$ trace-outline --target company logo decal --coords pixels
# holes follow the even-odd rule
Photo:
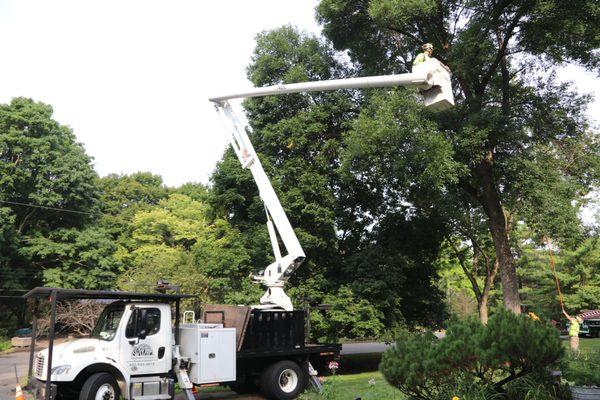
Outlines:
[[[151,347],[147,344],[138,344],[133,348],[132,353],[132,357],[146,357],[151,356],[153,355],[153,351]]]

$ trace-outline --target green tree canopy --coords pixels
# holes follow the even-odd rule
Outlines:
[[[379,201],[366,183],[348,178],[341,167],[343,150],[359,104],[367,94],[353,91],[335,91],[248,99],[244,103],[250,125],[252,142],[307,255],[307,260],[292,276],[288,291],[297,306],[333,301],[331,296],[352,296],[352,304],[371,318],[364,331],[374,334],[380,331],[381,323],[388,325],[405,320],[403,314],[407,314],[409,323],[429,323],[441,316],[439,293],[434,283],[435,273],[431,266],[441,239],[433,233],[427,241],[378,241],[380,237],[399,234],[392,225],[396,224],[413,233],[424,234],[427,218],[435,227],[435,216],[420,216],[424,219],[414,222],[401,211],[395,218],[388,216],[387,225],[364,204],[370,201]],[[257,86],[342,78],[353,75],[353,71],[326,42],[287,26],[257,35],[257,44],[248,72],[249,79]],[[242,170],[233,152],[228,149],[212,177],[211,203],[219,215],[226,216],[243,235],[245,246],[251,251],[252,263],[255,267],[265,266],[272,262],[265,221],[264,210],[250,172]],[[315,323],[321,336],[335,331],[340,335],[359,335],[360,330],[352,330],[350,319],[342,319],[328,327],[326,318],[322,320],[314,313]],[[334,304],[341,305],[344,300],[340,299]]]
[[[568,83],[559,83],[553,73],[562,61],[573,61],[590,69],[598,66],[600,7],[593,1],[488,1],[322,0],[317,9],[318,19],[336,49],[347,51],[360,73],[371,74],[407,72],[422,43],[431,42],[436,49],[434,55],[452,68],[456,105],[452,110],[422,119],[424,125],[433,122],[449,149],[439,171],[433,171],[440,179],[442,193],[424,200],[444,199],[434,206],[447,219],[454,219],[470,207],[478,208],[485,217],[499,263],[505,306],[518,312],[520,307],[517,276],[509,236],[515,221],[524,220],[539,234],[567,240],[579,234],[577,212],[586,193],[598,182],[600,167],[598,136],[593,134],[585,116],[586,97],[578,95]],[[393,151],[386,147],[374,148],[370,159],[402,166],[411,160],[397,148],[396,159],[389,156]],[[419,171],[417,163],[413,168],[418,174],[406,197],[418,207],[421,202],[410,198],[410,194],[421,196],[422,185],[418,183],[430,170]],[[422,159],[435,161],[437,154],[417,135],[410,144],[423,152]],[[383,191],[396,192],[400,183],[388,173]],[[371,117],[373,127],[386,118],[386,108]],[[454,164],[460,167],[449,176],[444,176],[445,167]],[[400,126],[405,123],[403,118],[394,123]],[[404,107],[397,114],[404,116]]]
[[[99,191],[96,174],[81,144],[77,143],[71,130],[52,119],[53,109],[48,105],[24,98],[15,98],[8,104],[0,105],[0,202],[2,224],[0,270],[3,282],[14,287],[29,287],[44,281],[71,286],[87,285],[92,283],[83,276],[87,273],[111,280],[119,267],[111,264],[109,252],[112,245],[107,241],[105,233],[86,227],[91,222],[97,220],[99,213]],[[79,276],[67,279],[65,273],[79,267]]]

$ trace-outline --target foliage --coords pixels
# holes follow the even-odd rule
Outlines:
[[[97,184],[97,176],[81,144],[77,143],[71,130],[52,119],[53,107],[25,98],[15,98],[8,104],[0,105],[0,198],[2,202],[0,210],[0,274],[5,288],[28,288],[41,283],[69,286],[90,284],[90,288],[105,287],[114,281],[119,266],[112,263],[111,256],[112,246],[102,230],[97,230],[93,224],[99,213],[99,190]],[[77,268],[77,274],[72,279],[64,274],[71,274]]]
[[[21,249],[20,254],[25,255],[33,265],[43,265],[43,280],[45,285],[53,287],[99,289],[113,289],[118,276],[121,271],[121,263],[113,256],[116,248],[109,235],[103,229],[92,226],[83,229],[67,228],[56,229],[48,233],[47,237],[39,235],[29,238],[27,246]]]
[[[373,199],[370,188],[349,178],[340,168],[345,141],[363,94],[350,91],[273,96],[246,100],[244,104],[251,129],[251,140],[307,255],[306,262],[291,276],[289,293],[297,306],[312,306],[324,303],[341,304],[331,293],[339,294],[340,287],[352,290],[352,300],[370,310],[368,324],[375,324],[368,328],[353,329],[351,317],[334,323],[329,317],[315,320],[317,336],[325,337],[334,332],[340,335],[376,334],[381,323],[387,326],[399,321],[428,324],[441,318],[440,294],[434,284],[436,277],[432,264],[437,252],[440,236],[437,231],[432,235],[427,228],[440,226],[435,218],[424,215],[413,218],[402,209],[384,219],[369,212],[362,201]],[[248,72],[249,79],[257,86],[348,77],[353,72],[326,42],[287,26],[257,35],[257,43]],[[272,263],[263,207],[254,182],[248,171],[241,169],[234,152],[227,150],[211,178],[213,184],[209,199],[215,215],[226,219],[241,232],[244,245],[250,252],[251,262],[257,269]]]
[[[130,251],[123,248],[118,255],[129,268],[121,278],[121,286],[126,289],[137,290],[154,286],[159,279],[165,279],[174,284],[179,284],[183,293],[195,294],[199,296],[195,305],[208,301],[244,303],[248,300],[246,296],[250,290],[244,283],[249,273],[248,256],[237,231],[224,220],[209,221],[207,204],[194,200],[185,194],[173,193],[165,199],[159,200],[156,206],[145,207],[133,215],[131,224]]]
[[[423,0],[322,0],[317,9],[317,19],[323,26],[323,32],[337,50],[346,51],[358,72],[371,75],[407,72],[422,43],[431,42],[435,49],[434,55],[452,69],[456,106],[451,110],[435,115],[419,114],[406,99],[399,110],[383,107],[382,102],[398,103],[397,96],[382,99],[375,96],[371,100],[383,110],[379,113],[363,114],[359,131],[374,132],[398,131],[418,118],[431,134],[432,142],[424,141],[424,133],[415,128],[416,137],[400,138],[399,145],[394,147],[394,140],[382,141],[382,146],[363,147],[366,161],[360,171],[383,170],[373,180],[381,184],[377,193],[387,201],[399,203],[407,200],[423,211],[435,211],[451,224],[457,234],[463,226],[460,215],[474,211],[482,216],[492,239],[496,258],[499,262],[504,304],[515,312],[519,311],[518,281],[509,239],[512,228],[519,221],[526,221],[538,237],[546,235],[568,243],[578,239],[581,231],[576,212],[585,201],[584,197],[600,180],[600,142],[588,124],[585,108],[589,99],[574,92],[570,84],[557,82],[554,70],[564,61],[576,62],[593,70],[599,63],[598,51],[600,10],[593,0],[566,1],[550,0],[504,2],[496,0],[456,2]],[[423,168],[414,168],[414,175],[407,186],[404,170],[395,166],[409,165],[416,155],[424,160]],[[366,180],[369,175],[355,174],[359,179]],[[432,181],[431,187],[422,183]]]
[[[566,309],[574,315],[584,310],[596,309],[600,308],[600,239],[596,237],[591,237],[582,241],[574,248],[563,248],[554,251],[557,275],[560,283]],[[563,319],[554,276],[550,264],[550,253],[546,246],[542,246],[522,238],[528,236],[526,232],[521,232],[520,237],[524,242],[520,247],[520,255],[518,261],[520,277],[523,284],[523,301],[525,305],[537,314],[545,318],[559,320]]]
[[[371,304],[366,300],[361,298],[357,298],[349,287],[343,286],[336,293],[326,295],[323,300],[331,307],[324,313],[313,311],[311,313],[311,335],[319,341],[328,342],[335,342],[340,338],[376,338],[383,332],[383,324],[380,322],[381,318],[380,312]]]
[[[596,348],[591,350],[577,355],[571,354],[565,359],[562,370],[563,378],[571,384],[577,386],[600,386],[600,349]]]
[[[262,290],[256,285],[251,283],[250,277],[252,269],[248,252],[243,245],[243,240],[238,230],[234,228],[225,220],[217,219],[195,245],[193,251],[194,260],[200,271],[210,278],[207,288],[207,292],[211,301],[220,303],[237,304],[248,304],[255,303],[260,296]]]
[[[546,371],[541,374],[535,374],[531,376],[525,376],[515,380],[506,385],[506,398],[513,400],[536,400],[559,399],[570,399],[570,394],[568,385],[562,384],[557,384],[556,380]]]
[[[0,338],[0,353],[4,352],[12,348],[11,340],[7,338],[1,337]]]
[[[164,186],[161,177],[145,172],[138,172],[131,175],[124,175],[110,174],[100,179],[99,184],[101,191],[102,224],[112,235],[114,239],[124,246],[127,246],[130,233],[130,227],[133,217],[137,212],[158,204],[160,200],[166,198],[168,191]]]
[[[560,361],[564,353],[557,331],[552,327],[524,316],[519,316],[509,312],[500,310],[491,317],[487,325],[482,324],[474,318],[453,321],[449,324],[446,337],[440,341],[431,334],[412,333],[400,330],[394,346],[384,353],[380,368],[387,380],[405,394],[421,399],[447,398],[453,396],[458,387],[464,387],[463,382],[474,382],[482,390],[491,394],[500,393],[506,384],[524,376],[532,377]]]

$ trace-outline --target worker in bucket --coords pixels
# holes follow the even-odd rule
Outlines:
[[[421,46],[423,47],[422,48],[423,52],[419,53],[413,62],[413,67],[419,65],[428,61],[434,57],[432,57],[433,51],[434,49],[432,44],[430,43],[426,43]],[[440,62],[436,59],[443,68],[449,73],[451,72],[449,67]]]
[[[583,321],[581,316],[572,317],[563,309],[563,313],[570,322],[569,331],[570,345],[571,349],[575,354],[579,353],[579,336],[580,326]]]

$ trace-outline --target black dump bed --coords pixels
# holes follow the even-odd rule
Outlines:
[[[204,307],[203,321],[207,323],[221,323],[226,327],[235,327],[237,331],[238,358],[248,358],[283,355],[329,355],[337,358],[341,349],[341,344],[305,344],[306,335],[305,311],[262,310],[244,306],[216,305],[208,305]]]

